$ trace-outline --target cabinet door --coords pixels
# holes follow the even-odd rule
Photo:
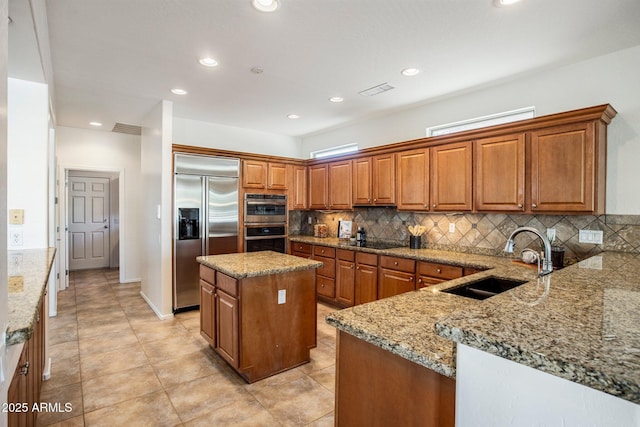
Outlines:
[[[21,426],[34,425],[29,423],[31,420],[31,404],[34,402],[29,402],[28,385],[29,366],[28,363],[29,358],[28,351],[28,345],[26,342],[20,356],[16,370],[8,389],[7,399],[7,403],[11,403],[19,405],[24,404],[28,405],[28,411],[8,411],[7,416],[8,422],[8,426]]]
[[[576,124],[554,127],[532,132],[531,137],[531,212],[592,212],[596,210],[594,192],[595,194],[595,165],[597,161],[593,123],[580,123]]]
[[[216,301],[217,328],[216,332],[217,336],[217,345],[216,349],[218,353],[234,367],[238,369],[239,357],[239,345],[238,300],[222,291],[218,290]]]
[[[351,161],[346,161],[330,163],[329,166],[329,209],[352,209],[351,196],[352,191],[351,186],[352,173],[351,166]]]
[[[309,196],[308,200],[309,204],[309,209],[328,209],[328,201],[327,192],[328,186],[327,165],[316,165],[309,167],[308,181],[309,187]]]
[[[215,288],[211,285],[200,279],[200,334],[214,349],[216,345],[215,338],[216,338],[215,333]]]
[[[498,137],[482,139],[475,141],[474,181],[475,195],[475,205],[477,210],[486,211],[520,211],[524,210],[525,174],[525,134],[515,134]]]
[[[448,144],[431,148],[431,205],[433,211],[468,211],[472,209],[472,143],[468,142]]]
[[[395,154],[391,153],[391,154],[382,155],[373,157],[373,167],[372,171],[373,183],[373,190],[374,204],[379,205],[394,205],[396,202],[396,196],[395,192],[396,184],[396,177],[395,168],[396,164],[395,159]]]
[[[267,183],[269,189],[280,190],[287,190],[287,169],[285,164],[277,163],[273,163],[269,162],[267,166]]]
[[[397,162],[398,168],[397,178],[398,194],[397,206],[398,210],[429,211],[429,149],[420,149],[399,153]]]
[[[336,299],[338,303],[347,306],[353,306],[355,298],[355,263],[352,261],[339,260],[337,267],[336,290]]]
[[[354,205],[368,205],[372,204],[372,161],[371,157],[366,157],[353,160],[353,201]]]
[[[356,305],[374,301],[377,300],[378,269],[374,266],[366,265],[357,265],[355,279],[355,303]]]
[[[293,166],[293,190],[288,197],[291,197],[290,204],[293,209],[299,209],[303,210],[307,208],[307,168],[303,166]]]
[[[400,294],[406,292],[415,290],[415,274],[407,273],[383,268],[379,268],[378,293],[378,298],[380,299]]]
[[[267,172],[267,163],[258,161],[244,160],[243,163],[243,169],[242,182],[244,188],[264,189],[266,188]]]

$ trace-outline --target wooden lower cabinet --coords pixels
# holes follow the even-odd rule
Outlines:
[[[374,254],[359,252],[356,255],[355,289],[355,303],[356,305],[374,301],[378,298],[377,294],[378,282],[378,256]]]
[[[415,261],[410,259],[387,256],[380,256],[379,266],[378,291],[378,299],[384,298],[415,290],[416,289],[415,270]]]
[[[19,426],[36,426],[37,411],[32,411],[34,404],[39,402],[41,393],[45,360],[45,351],[44,347],[45,339],[45,310],[44,301],[40,302],[36,315],[33,334],[24,345],[16,370],[8,389],[7,400],[8,406],[17,405],[18,410],[8,410],[8,427]]]
[[[355,297],[355,262],[351,261],[339,260],[337,266],[337,276],[336,280],[337,284],[336,289],[336,299],[339,304],[348,307],[354,305]]]
[[[215,309],[216,302],[215,289],[214,285],[207,282],[201,279],[200,282],[200,326],[201,324],[200,334],[211,346],[215,346],[216,340],[216,324],[215,320],[216,314],[216,307]]]
[[[209,280],[202,280],[203,276],[215,274],[213,304],[201,304],[201,334],[216,352],[249,383],[253,382],[306,363],[310,360],[310,349],[316,347],[316,305],[315,270],[306,270],[244,278],[239,280],[201,265],[201,294],[205,299],[210,298],[209,291],[212,284]],[[210,330],[212,324],[215,332],[212,342],[206,337],[212,337]]]
[[[335,424],[342,427],[359,426],[455,426],[455,381],[436,372],[359,339],[342,331],[338,331],[337,346],[335,409]]]

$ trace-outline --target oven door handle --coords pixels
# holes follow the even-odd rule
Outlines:
[[[268,235],[264,236],[245,236],[245,240],[247,241],[252,240],[258,240],[275,239],[279,239],[283,238],[285,239],[288,237],[285,235]]]
[[[250,200],[252,201],[247,201],[245,202],[246,206],[255,205],[265,205],[282,206],[286,206],[287,202],[285,201],[258,201]]]

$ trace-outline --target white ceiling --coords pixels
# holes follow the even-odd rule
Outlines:
[[[279,11],[268,14],[255,11],[246,0],[57,0],[46,2],[55,88],[54,106],[58,125],[87,128],[89,120],[101,121],[109,131],[115,122],[140,125],[143,117],[163,99],[174,101],[174,116],[300,137],[357,120],[509,79],[521,74],[532,73],[640,44],[640,0],[525,0],[508,8],[495,8],[490,0],[282,0]],[[385,82],[396,88],[374,97],[364,97],[357,92]],[[213,70],[197,64],[202,55],[213,55],[221,64]],[[410,66],[422,69],[417,77],[403,77],[400,70]],[[177,86],[190,92],[185,96],[173,95],[169,90]],[[346,100],[339,105],[327,101],[330,96],[342,96]],[[13,26],[22,24],[14,21],[10,28],[10,50],[16,40],[12,35]],[[252,66],[264,69],[263,74],[250,73]],[[285,116],[296,112],[301,118],[293,121]],[[10,73],[19,65],[10,63]]]

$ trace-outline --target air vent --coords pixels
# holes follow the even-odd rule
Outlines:
[[[383,84],[378,85],[362,91],[358,94],[365,96],[374,96],[387,91],[394,89],[395,88],[387,83],[383,83]]]
[[[115,123],[114,128],[113,126],[112,132],[114,132],[133,135],[140,136],[141,134],[141,127],[139,126],[120,123]]]

